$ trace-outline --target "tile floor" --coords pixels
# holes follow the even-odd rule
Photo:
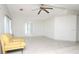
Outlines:
[[[47,54],[45,53],[50,54],[78,54],[79,52],[79,43],[75,42],[65,41],[59,41],[55,40],[45,37],[29,37],[25,39],[26,43],[26,47],[23,51],[23,54]],[[7,54],[22,54],[22,51],[17,51],[15,52],[11,52]]]

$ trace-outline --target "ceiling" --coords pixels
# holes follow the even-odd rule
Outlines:
[[[79,5],[77,4],[50,4],[52,5],[48,4],[46,4],[50,6],[49,7],[55,8],[53,10],[49,10],[50,13],[48,15],[46,12],[42,11],[39,16],[38,14],[37,14],[39,10],[38,11],[40,5],[38,4],[7,4],[7,7],[12,16],[16,18],[17,17],[27,19],[27,18],[34,19],[38,19],[38,18],[42,19],[47,18],[54,15],[63,15],[67,13],[69,9],[70,10],[77,11],[78,13],[79,9]],[[23,11],[19,11],[19,9],[21,9],[22,7]],[[37,10],[35,10],[36,8]]]
[[[79,4],[56,4],[52,6],[63,8],[64,8],[72,10],[79,11]]]

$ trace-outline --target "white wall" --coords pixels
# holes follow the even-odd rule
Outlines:
[[[77,16],[75,15],[70,15],[72,14],[68,15],[56,16],[55,17],[49,18],[47,20],[46,19],[44,23],[45,25],[44,24],[45,30],[44,28],[45,32],[45,36],[56,40],[60,40],[71,41],[76,41],[76,26],[77,22],[76,24],[77,20]]]
[[[63,16],[55,17],[54,30],[54,39],[59,40],[63,40],[72,41],[76,41],[76,18],[77,20],[76,15],[65,15],[67,16]]]
[[[64,15],[62,16],[58,16],[49,18],[45,20],[30,20],[30,18],[28,22],[28,20],[22,19],[15,19],[11,22],[13,22],[13,31],[14,35],[19,36],[25,36],[25,23],[29,22],[29,21],[32,23],[32,27],[31,31],[32,29],[30,37],[31,36],[46,36],[53,39],[58,40],[74,41],[76,41],[76,26],[77,22],[76,24],[77,18],[77,16],[75,15]]]
[[[26,35],[27,36],[41,36],[45,33],[43,33],[43,27],[44,29],[43,25],[43,21],[41,20],[32,20],[28,19],[30,20],[26,19],[22,19],[18,17],[12,20],[13,35],[14,34],[16,36],[25,36],[25,28],[25,23],[31,22],[32,26],[31,27],[31,34],[30,35]]]
[[[44,27],[43,32],[44,30],[44,36],[46,36],[53,39],[54,37],[54,17],[50,18],[49,18],[44,21]]]
[[[36,21],[32,21],[32,35],[30,36],[43,36],[44,34],[44,30],[43,32],[44,28],[44,21],[42,20],[38,20]]]
[[[16,36],[25,36],[25,28],[24,30],[25,26],[25,22],[24,19],[19,19],[21,18],[17,19],[13,18],[12,22],[12,26],[13,34]]]

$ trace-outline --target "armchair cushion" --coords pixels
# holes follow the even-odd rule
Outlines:
[[[9,41],[14,42],[24,42],[24,39],[19,39],[21,38],[18,39],[14,39],[14,38]]]
[[[7,44],[6,43],[4,50],[5,48],[5,51],[11,50],[24,48],[25,44],[24,42],[20,42],[16,41],[18,42],[11,42]]]

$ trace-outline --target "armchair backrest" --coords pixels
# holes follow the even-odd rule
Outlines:
[[[1,35],[0,40],[2,51],[2,53],[5,53],[5,49],[4,48],[7,43],[9,43],[9,42],[12,37],[10,34],[6,33],[6,34]]]
[[[9,43],[10,38],[7,34],[3,34],[1,37],[1,42],[5,43],[3,44]]]

